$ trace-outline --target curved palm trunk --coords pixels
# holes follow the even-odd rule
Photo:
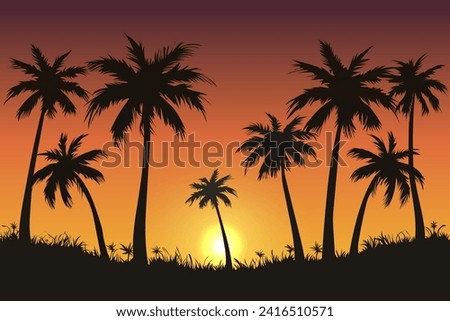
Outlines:
[[[33,183],[33,178],[39,146],[45,116],[45,112],[41,112],[36,133],[32,151],[26,183],[21,212],[19,230],[19,239],[26,243],[30,243],[31,241],[30,225],[31,209],[32,193]]]
[[[224,226],[219,209],[218,205],[215,206],[215,207],[218,217],[222,235],[224,244],[226,260],[225,261],[225,268],[228,270],[232,270],[232,261],[230,249],[225,230]]]
[[[149,124],[145,124],[144,127],[143,139],[144,147],[144,151],[142,163],[142,168],[140,186],[137,206],[134,226],[133,239],[133,260],[136,264],[143,265],[147,264],[146,232],[146,219],[147,197],[148,186],[149,166],[150,138],[151,134]]]
[[[284,193],[289,216],[292,234],[294,247],[295,259],[297,261],[304,261],[304,253],[300,236],[300,234],[296,219],[294,210],[290,194],[287,181],[285,175],[285,170],[282,166],[281,171],[283,189]]]
[[[366,207],[369,197],[371,194],[374,188],[375,188],[376,182],[375,178],[374,178],[368,187],[366,192],[364,196],[358,213],[354,229],[352,240],[351,239],[350,255],[354,255],[358,254],[358,249],[361,230]]]
[[[415,234],[416,240],[425,240],[425,229],[423,215],[420,202],[414,173],[410,170],[409,176],[410,180],[411,192],[414,210],[415,220]],[[412,102],[411,109],[409,117],[408,140],[409,140],[408,145],[409,151],[408,160],[410,168],[414,168],[414,152],[413,137],[414,115],[414,102]]]
[[[340,139],[342,128],[343,127],[339,125],[336,130],[336,135],[332,153],[331,165],[330,166],[328,181],[328,186],[326,199],[325,218],[324,224],[323,243],[323,260],[335,259],[334,225],[334,209],[336,189],[337,178],[338,164],[339,155]]]
[[[94,221],[97,238],[101,257],[107,259],[109,258],[105,242],[104,237],[103,231],[99,216],[94,202],[89,191],[86,186],[81,179],[78,179],[78,183],[80,187],[82,192],[86,197],[91,208],[92,213]]]

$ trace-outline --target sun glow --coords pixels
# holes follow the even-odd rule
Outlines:
[[[225,263],[225,253],[224,244],[221,232],[219,226],[209,228],[205,233],[203,237],[201,246],[204,257],[207,258],[206,261],[211,261],[215,264],[218,264],[220,262]],[[230,226],[226,226],[225,228],[232,258],[239,257],[243,250],[243,246],[239,235],[234,228]]]

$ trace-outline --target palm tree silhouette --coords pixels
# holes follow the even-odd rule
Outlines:
[[[386,146],[383,140],[373,135],[371,135],[377,148],[377,154],[365,149],[357,148],[351,149],[348,154],[350,157],[366,161],[366,165],[359,168],[354,171],[351,176],[352,181],[356,181],[373,176],[372,180],[368,187],[361,204],[356,221],[351,243],[350,254],[354,255],[358,253],[358,248],[360,235],[366,206],[370,195],[375,195],[376,190],[379,185],[386,185],[386,190],[384,197],[384,205],[387,207],[392,201],[396,187],[398,186],[400,193],[400,202],[402,207],[406,203],[410,195],[410,187],[408,183],[408,176],[410,172],[414,172],[414,177],[423,185],[424,179],[421,173],[415,168],[412,168],[407,164],[400,161],[406,159],[410,152],[406,150],[395,150],[397,144],[393,132],[388,132],[388,146]]]
[[[320,52],[326,68],[316,66],[300,61],[295,61],[295,72],[311,74],[313,80],[319,80],[322,86],[307,89],[301,94],[289,101],[289,116],[308,105],[318,101],[322,105],[306,124],[305,129],[309,131],[315,131],[320,132],[333,111],[336,111],[336,122],[335,141],[333,149],[329,173],[326,201],[323,241],[323,259],[335,258],[334,222],[334,209],[340,142],[342,133],[347,137],[352,137],[356,130],[353,118],[358,118],[365,130],[379,129],[382,124],[370,106],[370,102],[391,109],[392,107],[391,98],[380,89],[375,87],[368,87],[368,85],[375,84],[388,76],[388,68],[381,66],[361,73],[361,69],[369,59],[365,56],[371,48],[367,49],[353,57],[348,67],[344,66],[339,57],[336,56],[329,43],[320,41],[321,48]]]
[[[221,200],[225,206],[231,207],[231,202],[227,194],[237,196],[236,190],[224,184],[231,179],[230,175],[219,178],[219,174],[216,168],[209,179],[205,177],[199,179],[200,182],[190,184],[190,187],[195,190],[186,201],[190,206],[197,200],[199,203],[199,208],[203,208],[210,204],[215,208],[218,218],[221,230],[225,251],[226,261],[225,259],[225,269],[232,270],[232,258],[226,233],[219,209],[219,201]]]
[[[396,73],[391,74],[389,81],[394,84],[391,90],[391,95],[394,97],[398,95],[403,97],[396,105],[397,110],[409,118],[408,135],[408,147],[409,151],[408,160],[410,166],[414,168],[414,125],[415,103],[416,99],[420,103],[421,107],[422,115],[427,115],[430,110],[427,100],[431,105],[432,109],[436,111],[440,110],[439,100],[432,92],[433,89],[443,93],[447,90],[446,86],[436,79],[431,78],[437,70],[441,69],[444,65],[436,65],[424,71],[420,71],[426,55],[422,55],[417,61],[410,60],[406,62],[396,61],[397,65],[394,69]],[[410,172],[410,179],[411,191],[414,209],[415,219],[415,234],[416,240],[425,240],[425,228],[423,216],[417,188],[413,172]]]
[[[96,91],[89,105],[86,117],[90,123],[106,109],[120,102],[125,102],[111,128],[112,135],[117,145],[124,143],[125,135],[139,119],[139,126],[143,139],[144,151],[139,194],[134,225],[133,244],[134,248],[133,261],[139,264],[147,264],[146,231],[146,219],[147,197],[151,135],[154,131],[153,126],[154,119],[158,117],[162,119],[166,125],[170,125],[178,136],[185,137],[185,127],[174,106],[178,106],[183,103],[205,115],[204,103],[204,93],[193,90],[191,84],[199,81],[214,84],[211,80],[202,74],[198,69],[179,65],[182,60],[192,55],[198,45],[181,43],[170,49],[166,47],[156,52],[151,60],[146,58],[143,45],[127,36],[130,44],[127,58],[133,64],[129,64],[124,60],[120,60],[110,56],[94,60],[88,63],[90,70],[96,70],[104,74],[111,75],[115,81]]]
[[[69,51],[59,56],[54,60],[53,64],[49,64],[48,59],[44,56],[39,48],[33,45],[31,48],[34,64],[30,64],[11,58],[12,69],[21,70],[32,79],[20,81],[18,85],[9,88],[6,102],[22,93],[29,92],[33,93],[22,103],[17,112],[18,121],[30,115],[36,105],[41,101],[41,111],[32,151],[23,199],[20,220],[20,239],[28,244],[31,240],[30,225],[33,177],[45,117],[52,118],[56,117],[57,111],[56,106],[59,105],[64,115],[76,113],[76,107],[66,94],[72,94],[87,101],[88,97],[87,92],[72,80],[79,75],[85,75],[85,68],[76,66],[72,67],[63,67],[66,59],[70,52]]]
[[[101,172],[89,166],[90,162],[97,161],[107,155],[101,150],[95,149],[81,154],[77,154],[83,139],[86,135],[81,135],[76,138],[67,147],[67,135],[61,134],[59,141],[58,148],[50,150],[40,154],[46,158],[50,163],[35,173],[34,178],[35,183],[42,181],[46,179],[46,185],[44,189],[45,199],[51,208],[55,208],[55,203],[56,199],[55,194],[58,188],[60,192],[61,198],[66,206],[72,208],[72,198],[69,192],[69,187],[73,186],[77,186],[82,194],[86,196],[92,211],[101,257],[108,258],[107,250],[104,239],[102,227],[95,204],[89,191],[82,178],[93,180],[98,183],[103,182],[104,178]]]
[[[305,131],[299,130],[297,127],[301,122],[303,118],[296,116],[282,131],[280,121],[273,115],[266,113],[270,120],[270,126],[258,123],[254,123],[244,128],[250,134],[257,134],[241,144],[238,151],[246,151],[250,152],[249,156],[243,161],[246,171],[250,167],[256,165],[260,158],[265,158],[259,170],[258,181],[269,176],[276,177],[277,173],[281,171],[281,179],[290,222],[294,248],[295,259],[299,261],[304,260],[304,252],[292,202],[285,173],[291,166],[296,165],[301,166],[306,164],[302,154],[312,155],[316,159],[316,153],[312,146],[304,142],[304,140],[314,138],[315,134]]]

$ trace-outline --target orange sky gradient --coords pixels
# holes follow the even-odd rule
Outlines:
[[[425,68],[439,63],[446,66],[435,76],[450,87],[450,22],[446,11],[390,11],[341,10],[334,12],[317,10],[261,11],[233,10],[201,12],[135,11],[92,13],[80,11],[39,12],[35,15],[13,11],[0,15],[0,100],[5,102],[7,90],[25,77],[22,73],[10,68],[9,57],[31,62],[30,44],[36,44],[51,59],[68,50],[73,50],[67,61],[68,65],[78,65],[107,54],[121,58],[126,56],[124,32],[143,43],[149,54],[165,45],[173,45],[182,41],[202,44],[194,56],[185,61],[190,65],[198,67],[218,85],[202,85],[196,86],[207,94],[207,122],[201,115],[183,106],[180,111],[188,133],[194,133],[199,142],[217,141],[224,144],[249,138],[242,129],[251,122],[267,122],[266,111],[284,120],[287,110],[287,101],[315,83],[302,74],[291,74],[294,59],[321,65],[318,40],[328,40],[346,64],[354,54],[371,46],[369,66],[393,64],[393,60],[415,59],[428,52]],[[211,208],[201,210],[195,205],[190,207],[184,203],[191,191],[188,185],[202,176],[209,176],[213,168],[179,168],[172,165],[166,168],[152,168],[150,172],[147,239],[148,247],[163,246],[172,254],[177,246],[183,254],[191,254],[201,262],[207,256],[217,258],[204,243],[218,226],[216,214]],[[221,207],[224,223],[240,240],[233,253],[239,260],[256,258],[254,251],[261,250],[280,254],[286,244],[292,244],[288,217],[280,178],[257,181],[257,169],[250,169],[246,175],[239,164],[244,156],[233,154],[233,168],[219,167],[220,175],[231,174],[234,178],[229,184],[239,192],[231,208]],[[434,221],[450,225],[449,172],[450,142],[447,138],[450,118],[449,96],[439,94],[442,112],[416,118],[415,145],[421,153],[416,159],[416,167],[424,174],[426,181],[425,189],[419,191],[426,224]],[[0,109],[0,152],[0,224],[18,223],[26,176],[38,118],[37,110],[29,117],[18,122],[15,116],[17,108],[26,96],[10,101]],[[99,186],[92,182],[87,184],[96,203],[103,225],[106,243],[131,243],[140,174],[137,157],[134,152],[130,168],[101,168],[107,181]],[[296,168],[287,175],[304,247],[308,253],[315,241],[322,242],[322,235],[328,168],[323,165],[317,168]],[[88,202],[73,188],[74,206],[68,210],[58,197],[55,211],[44,202],[42,183],[34,188],[31,222],[32,235],[68,233],[81,238],[91,247],[96,245],[94,226]],[[369,181],[349,182],[350,173],[361,165],[345,156],[351,147],[372,148],[371,139],[358,125],[357,134],[344,146],[342,155],[350,166],[339,168],[335,212],[335,233],[338,250],[348,251],[357,212]],[[118,106],[109,109],[89,127],[84,121],[86,106],[84,102],[74,99],[78,108],[78,115],[45,120],[40,152],[56,146],[60,133],[67,132],[70,138],[87,132],[83,150],[101,147],[112,138],[109,130],[118,111]],[[412,202],[400,209],[397,198],[386,210],[382,204],[383,186],[376,196],[369,201],[362,232],[362,239],[382,233],[396,235],[402,231],[414,234]],[[407,148],[407,122],[375,106],[383,123],[383,129],[375,133],[386,139],[388,129],[395,132],[400,148]],[[95,73],[77,79],[83,87],[92,92],[101,87],[108,78]],[[155,128],[157,135],[153,136],[157,158],[160,144],[173,138],[171,130],[158,121]],[[318,141],[324,144],[325,131],[333,131],[334,118],[330,118]],[[315,111],[317,106],[309,106],[300,115],[308,117]],[[132,140],[142,141],[136,128],[130,135]],[[324,150],[319,150],[319,157],[325,159]],[[41,168],[44,163],[41,159],[36,168]]]

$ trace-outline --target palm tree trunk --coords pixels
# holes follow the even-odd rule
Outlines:
[[[136,264],[143,265],[147,264],[146,232],[146,219],[147,197],[148,186],[149,166],[150,140],[151,133],[150,128],[150,124],[145,123],[143,135],[144,151],[142,163],[142,168],[140,186],[137,206],[134,226],[133,241],[133,260]]]
[[[104,237],[103,231],[101,223],[95,204],[89,191],[86,186],[82,180],[78,178],[77,180],[82,192],[86,197],[91,208],[92,213],[94,221],[97,238],[101,257],[107,259],[109,258],[105,242]]]
[[[410,180],[411,192],[413,203],[415,219],[415,234],[416,240],[425,240],[425,229],[423,215],[422,211],[415,178],[413,171],[410,171],[409,176]],[[410,168],[414,168],[414,146],[413,142],[414,112],[414,102],[413,100],[409,116],[409,121],[408,138],[409,140],[408,144],[409,152],[408,159]]]
[[[337,179],[338,164],[340,144],[340,139],[342,128],[342,126],[338,125],[336,131],[335,141],[333,148],[328,180],[328,186],[326,200],[325,219],[324,223],[323,244],[323,260],[335,259],[334,223],[334,209],[336,189]]]
[[[31,243],[30,221],[31,213],[32,191],[33,186],[34,182],[33,177],[36,163],[40,140],[42,132],[43,124],[45,116],[45,112],[41,111],[32,151],[26,183],[23,199],[20,219],[19,232],[19,238],[25,243]]]
[[[376,179],[374,178],[368,187],[366,192],[364,196],[358,213],[354,229],[350,250],[350,255],[354,255],[358,254],[358,249],[361,230],[366,207],[369,197],[373,191],[375,187],[376,183]]]
[[[219,209],[218,205],[215,206],[218,217],[222,235],[224,244],[226,260],[225,261],[225,268],[228,270],[232,270],[232,261],[230,249],[225,230],[224,226]]]
[[[300,234],[296,219],[294,210],[287,182],[285,174],[285,170],[282,166],[281,171],[283,189],[284,193],[289,216],[293,241],[295,257],[295,261],[304,261],[304,253],[300,236]]]

